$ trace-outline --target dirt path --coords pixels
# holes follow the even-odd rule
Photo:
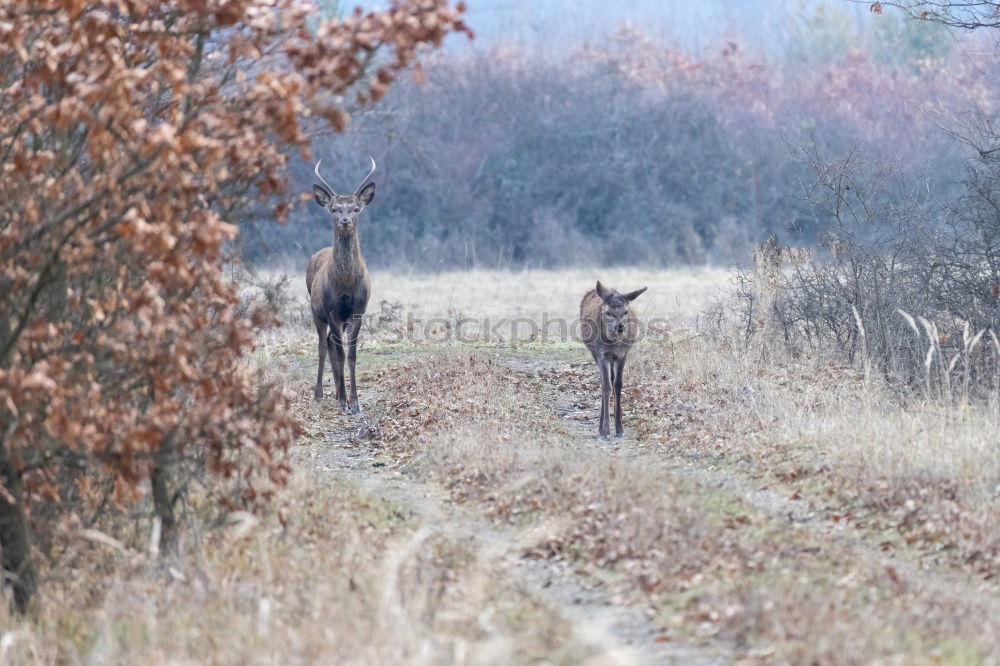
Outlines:
[[[613,603],[602,590],[575,574],[566,566],[540,559],[524,558],[523,554],[545,531],[545,525],[520,529],[494,524],[475,514],[471,509],[452,502],[446,491],[434,484],[418,480],[405,473],[382,465],[358,434],[373,426],[366,415],[348,418],[335,417],[326,422],[322,438],[310,442],[308,456],[318,469],[356,483],[367,494],[406,508],[421,526],[406,543],[400,544],[387,558],[389,576],[396,575],[402,562],[412,557],[431,536],[441,535],[462,541],[484,566],[571,624],[575,641],[590,655],[583,663],[593,665],[671,664],[697,666],[712,666],[731,662],[724,652],[665,640],[662,627],[651,621],[642,610]],[[377,396],[371,391],[362,391],[362,404],[371,404]],[[394,599],[384,599],[386,609],[398,608],[400,604]],[[399,587],[391,580],[385,589],[391,591]]]
[[[548,384],[546,398],[552,411],[559,416],[567,432],[579,439],[581,445],[597,446],[615,455],[638,457],[668,473],[691,479],[706,487],[720,490],[788,525],[829,543],[844,555],[870,563],[884,570],[890,578],[919,579],[925,590],[944,598],[960,596],[993,617],[1000,617],[1000,599],[994,585],[957,571],[928,568],[920,562],[917,554],[901,550],[886,551],[862,532],[829,518],[803,497],[797,497],[787,490],[783,491],[761,486],[759,481],[690,460],[648,453],[640,449],[643,442],[627,438],[603,441],[595,434],[599,383],[592,365],[585,363],[508,357],[504,363],[515,372]],[[593,398],[589,401],[563,389],[567,375],[574,378],[581,376],[593,386]]]
[[[572,362],[512,357],[506,357],[505,365],[516,372],[548,385],[545,395],[551,410],[560,418],[567,433],[577,438],[582,445],[598,446],[604,450],[626,456],[647,455],[637,447],[643,443],[628,436],[603,440],[596,435],[597,412],[599,401],[599,385],[594,364],[585,362]],[[805,499],[790,499],[789,495],[758,487],[750,480],[733,476],[710,467],[694,465],[687,461],[660,459],[656,463],[674,472],[694,479],[706,485],[726,490],[752,506],[795,522],[811,522],[815,517],[815,512]],[[590,382],[593,386],[592,396],[582,397],[575,393],[561,390],[567,376],[574,378],[582,377],[584,382]]]

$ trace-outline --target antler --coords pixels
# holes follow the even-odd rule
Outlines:
[[[374,173],[376,169],[376,164],[374,159],[371,155],[369,156],[371,163],[371,168],[369,172],[358,187],[356,189],[354,194],[358,194],[364,186],[368,184],[369,181]]]
[[[314,170],[316,176],[327,188],[332,194],[335,193],[333,189],[321,175],[319,170],[322,159],[317,161]]]

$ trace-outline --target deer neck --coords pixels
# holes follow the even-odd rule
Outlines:
[[[333,260],[329,265],[330,276],[334,281],[342,282],[346,277],[349,282],[355,279],[355,274],[364,272],[364,262],[361,252],[360,243],[356,232],[348,236],[336,235],[332,244]]]
[[[342,236],[338,233],[333,240],[333,257],[339,263],[356,264],[361,257],[361,244],[358,240],[358,235],[356,232],[348,236]]]

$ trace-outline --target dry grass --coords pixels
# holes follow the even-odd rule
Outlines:
[[[120,556],[110,564],[100,546],[89,545],[89,563],[112,569],[107,578],[89,575],[86,564],[77,569],[78,580],[46,584],[39,614],[25,622],[6,616],[1,618],[0,664],[100,663],[105,664],[170,663],[292,664],[325,663],[489,663],[527,661],[540,654],[579,659],[586,654],[565,643],[570,627],[515,586],[494,580],[495,562],[483,560],[457,537],[425,531],[411,509],[365,493],[351,483],[302,468],[292,486],[282,494],[280,513],[205,531],[203,542],[173,561],[153,565],[140,555]]]
[[[1000,417],[988,409],[905,403],[861,372],[819,358],[762,362],[733,350],[725,340],[685,333],[637,345],[626,372],[626,441],[617,449],[596,441],[597,386],[589,355],[577,343],[413,345],[394,341],[384,329],[365,336],[359,364],[367,421],[344,420],[309,400],[315,345],[311,325],[293,319],[290,326],[265,333],[253,359],[301,397],[299,408],[311,432],[281,507],[239,538],[229,529],[210,529],[170,568],[112,554],[88,542],[75,579],[47,583],[40,615],[24,623],[2,618],[1,662],[411,663],[579,662],[587,656],[557,604],[539,599],[514,579],[497,574],[496,553],[472,545],[464,515],[482,516],[508,531],[498,539],[525,557],[543,559],[588,577],[611,597],[646,609],[674,640],[722,646],[744,663],[997,664],[1000,562],[1000,457],[995,454]],[[376,275],[376,289],[422,317],[575,315],[578,300],[596,276],[583,272],[485,272],[426,276]],[[644,317],[665,317],[686,330],[726,280],[725,272],[606,271],[600,277],[621,288],[649,284]],[[391,500],[363,483],[314,469],[337,433],[355,433],[347,451],[366,453],[413,488],[442,491],[459,506],[428,514],[414,497]],[[784,497],[805,506],[806,519],[788,520]],[[770,494],[772,507],[744,490]],[[301,294],[288,307],[301,308]]]
[[[778,483],[807,498],[819,512],[867,531],[876,542],[915,546],[911,554],[992,578],[1000,576],[1000,459],[996,447],[1000,416],[986,406],[955,409],[904,399],[868,380],[857,370],[816,359],[763,364],[719,347],[708,340],[696,340],[682,352],[649,348],[634,366],[635,399],[649,411],[660,415],[644,424],[647,439],[674,456],[708,456],[717,463],[767,483]]]
[[[522,526],[533,538],[522,543],[526,555],[570,562],[574,568],[602,581],[623,598],[649,605],[672,632],[691,640],[720,640],[746,660],[762,655],[763,663],[858,663],[878,655],[905,663],[935,663],[934,658],[974,663],[1000,649],[1000,634],[980,631],[997,607],[908,570],[891,568],[848,545],[831,543],[743,501],[680,476],[650,453],[636,458],[620,456],[581,438],[553,417],[547,383],[527,379],[496,357],[443,352],[398,366],[394,389],[372,408],[379,423],[392,425],[371,439],[391,464],[395,462],[447,486],[456,500],[472,503],[499,522]],[[870,626],[870,617],[881,618],[876,631]]]
[[[524,317],[540,319],[543,314],[551,318],[576,319],[581,298],[599,278],[608,285],[628,289],[648,285],[652,288],[635,303],[638,314],[645,319],[661,318],[679,326],[692,326],[705,310],[706,306],[729,282],[730,272],[715,268],[672,270],[650,270],[627,268],[607,268],[597,272],[579,269],[556,271],[549,270],[444,272],[427,274],[392,272],[376,272],[373,276],[373,289],[370,299],[369,314],[378,314],[383,302],[400,306],[398,314],[402,319],[409,315],[417,319],[469,317],[478,319]],[[303,274],[284,271],[261,272],[255,282],[264,285],[271,284],[287,275],[289,304],[286,313],[296,331],[312,332]],[[262,288],[249,286],[246,291],[260,295]]]
[[[866,382],[861,370],[819,358],[791,361],[763,363],[705,340],[689,343],[683,351],[649,348],[635,366],[638,386],[652,387],[661,399],[677,401],[724,401],[725,409],[716,414],[723,427],[716,430],[739,435],[727,438],[732,453],[761,456],[774,446],[783,452],[789,448],[814,452],[817,461],[849,467],[874,479],[932,478],[957,482],[968,502],[981,501],[995,495],[1000,477],[1000,460],[995,443],[1000,416],[987,407],[965,406],[958,409],[906,399],[871,380]]]
[[[1000,417],[990,409],[965,406],[960,411],[902,400],[858,370],[819,359],[762,362],[734,351],[717,340],[700,338],[638,347],[630,369],[629,400],[642,441],[671,458],[706,460],[805,500],[819,516],[852,531],[859,542],[944,571],[969,575],[969,585],[977,589],[1000,574],[1000,462],[995,443]],[[532,489],[529,478],[574,479],[564,458],[578,459],[588,485],[608,491],[606,479],[623,478],[619,470],[602,469],[581,452],[562,453],[549,442],[543,448],[554,467],[520,451],[521,465],[505,462],[518,493],[488,492],[509,498],[489,508],[495,513],[526,512],[548,505],[551,519],[573,521],[572,498],[560,504],[552,497],[577,498],[580,493],[562,488]],[[486,432],[464,433],[451,426],[436,435],[437,440],[467,442],[456,466],[434,463],[452,475],[491,448]],[[692,285],[670,273],[644,280],[668,302]],[[664,497],[640,482],[640,490],[612,506],[642,506],[645,513],[657,516],[656,501]],[[497,286],[493,299],[480,316],[498,316],[517,309],[520,298]],[[586,278],[552,275],[548,290],[536,274],[529,284],[559,299],[567,282]],[[502,404],[489,433],[502,432],[503,414],[517,413],[516,396]],[[559,391],[593,389],[586,376],[558,386]],[[635,535],[655,533],[648,525],[629,532],[628,549],[643,541]],[[928,604],[913,602],[921,611],[907,617],[901,626],[917,626]],[[560,311],[561,303],[531,301],[536,311]],[[600,547],[587,551],[590,561],[608,562]],[[471,384],[465,378],[446,394],[453,397]],[[930,623],[948,623],[947,616],[928,612]],[[475,283],[500,285],[503,276],[493,276]],[[985,654],[993,654],[996,636],[990,636]],[[513,294],[523,293],[523,284],[514,280]],[[578,403],[597,411],[592,398]],[[401,289],[402,298],[420,298]],[[425,386],[417,392],[425,396],[433,388]],[[480,476],[487,464],[474,466]]]
[[[662,271],[618,267],[596,270],[529,270],[513,272],[480,270],[460,273],[447,272],[423,276],[396,274],[379,275],[372,298],[401,302],[405,308],[424,316],[440,316],[454,310],[468,317],[540,317],[544,313],[557,317],[576,318],[579,313],[579,303],[584,293],[593,288],[598,278],[608,285],[629,290],[649,285],[650,289],[635,305],[640,316],[666,318],[683,325],[689,325],[703,312],[706,302],[730,279],[727,271],[711,268]]]

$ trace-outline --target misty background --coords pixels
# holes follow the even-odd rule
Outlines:
[[[359,225],[366,259],[371,266],[420,269],[634,264],[660,266],[746,263],[751,247],[774,232],[786,244],[816,245],[837,221],[816,204],[817,176],[825,166],[848,155],[865,169],[892,175],[878,182],[886,206],[943,206],[962,197],[970,149],[949,134],[971,110],[989,111],[997,104],[993,46],[985,37],[909,20],[899,12],[871,13],[869,4],[838,0],[716,0],[605,2],[594,0],[472,0],[467,15],[476,40],[452,39],[441,52],[428,55],[421,71],[398,82],[377,106],[356,112],[347,134],[315,133],[314,156],[323,159],[324,177],[335,187],[350,192],[365,173],[368,153],[378,161],[377,195]],[[266,212],[243,223],[240,252],[252,263],[297,265],[332,239],[327,215],[311,201],[312,165],[294,157],[288,175],[304,194],[286,226],[275,226]],[[856,238],[878,234],[872,224],[850,231]],[[344,9],[327,2],[328,14]]]

